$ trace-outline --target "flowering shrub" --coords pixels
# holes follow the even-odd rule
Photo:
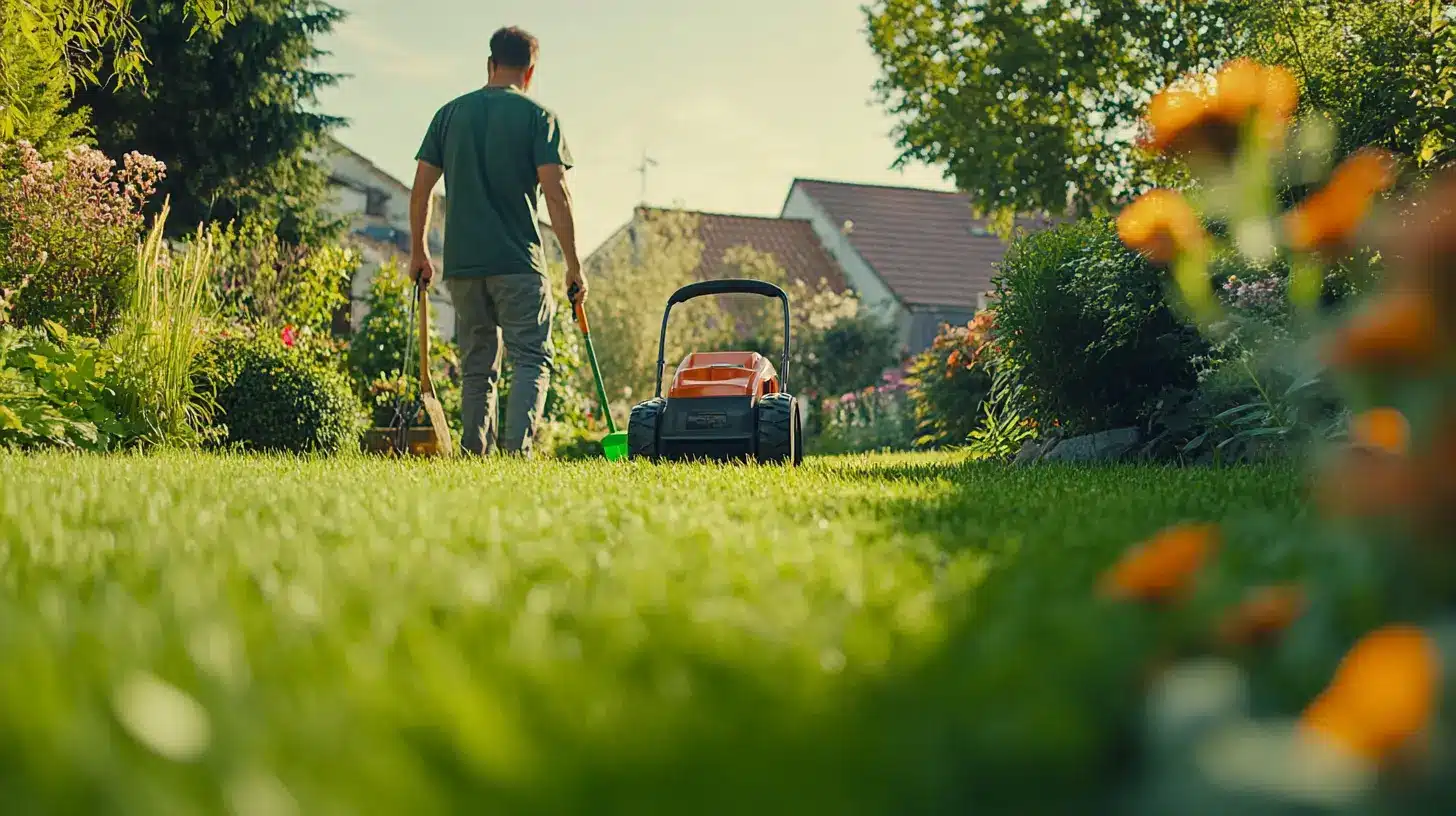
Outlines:
[[[1293,106],[1286,73],[1240,60],[1222,69],[1210,91],[1179,91],[1160,97],[1149,113],[1157,144],[1187,152],[1205,190],[1239,193],[1188,197],[1164,191],[1125,211],[1122,235],[1129,245],[1173,267],[1179,302],[1211,337],[1222,335],[1229,307],[1206,272],[1215,238],[1202,226],[1205,218],[1228,222],[1236,250],[1254,259],[1285,252],[1293,269],[1286,292],[1303,323],[1301,352],[1326,367],[1353,415],[1345,440],[1319,440],[1313,448],[1318,519],[1307,541],[1294,533],[1267,553],[1305,551],[1297,574],[1269,584],[1238,586],[1221,563],[1242,528],[1237,524],[1189,524],[1165,531],[1129,552],[1106,572],[1099,592],[1114,602],[1133,603],[1166,634],[1157,651],[1186,658],[1154,674],[1153,712],[1215,681],[1235,693],[1201,713],[1205,727],[1167,722],[1143,732],[1165,768],[1187,765],[1179,805],[1171,804],[1166,779],[1148,774],[1137,792],[1142,801],[1173,810],[1291,812],[1318,806],[1323,812],[1448,812],[1456,801],[1449,763],[1441,761],[1456,729],[1442,704],[1452,693],[1449,609],[1456,598],[1456,560],[1449,533],[1456,514],[1456,275],[1456,172],[1441,176],[1415,207],[1395,215],[1389,229],[1368,231],[1379,193],[1397,183],[1394,165],[1378,153],[1360,153],[1345,161],[1323,187],[1280,214],[1271,183]],[[1326,265],[1368,241],[1378,242],[1390,264],[1376,292],[1354,313],[1329,317],[1316,309]],[[1261,288],[1239,293],[1267,302]]]
[[[996,321],[994,312],[984,311],[963,326],[944,325],[929,349],[917,356],[908,366],[909,397],[913,405],[916,445],[920,447],[960,446],[966,443],[970,433],[981,423],[983,403],[990,392],[991,376],[987,364],[993,352],[993,337]]]
[[[913,447],[915,426],[913,408],[909,399],[909,384],[902,370],[892,369],[883,373],[879,384],[823,400],[821,405],[822,427],[820,435],[814,442],[818,452],[827,454],[884,450],[906,450]]]
[[[144,224],[142,210],[167,169],[159,160],[133,152],[125,156],[120,166],[100,152],[86,147],[69,148],[59,160],[46,162],[30,143],[21,143],[0,146],[0,288],[19,290],[11,305],[13,322],[35,326],[52,319],[68,330],[103,339],[112,332],[126,298],[126,281],[134,265],[137,239]]]

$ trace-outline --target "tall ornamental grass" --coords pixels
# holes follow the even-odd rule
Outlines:
[[[197,238],[174,255],[163,236],[170,205],[164,204],[147,237],[137,248],[136,270],[130,298],[111,344],[120,357],[124,375],[120,401],[127,423],[139,431],[139,442],[188,445],[200,441],[210,425],[216,403],[200,386],[208,326],[213,310],[206,285],[214,262],[212,240],[200,230]]]

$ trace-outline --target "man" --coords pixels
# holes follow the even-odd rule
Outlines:
[[[526,96],[534,75],[539,42],[531,35],[513,26],[496,32],[490,40],[489,76],[486,86],[449,102],[436,113],[417,155],[418,166],[410,206],[412,237],[411,277],[428,285],[436,273],[425,244],[432,191],[443,174],[447,193],[443,278],[455,307],[462,358],[462,447],[468,454],[485,455],[497,449],[497,398],[502,342],[514,368],[500,449],[529,456],[552,376],[551,321],[555,306],[538,225],[538,197],[544,195],[553,227],[565,255],[567,288],[580,303],[588,290],[575,245],[572,206],[564,175],[573,163],[556,115]]]

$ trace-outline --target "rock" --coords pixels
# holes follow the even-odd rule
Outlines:
[[[1041,440],[1027,440],[1013,461],[1013,465],[1022,465],[1031,464],[1043,460],[1061,441],[1061,432],[1054,431]]]
[[[1141,435],[1138,428],[1122,428],[1073,438],[1063,441],[1042,457],[1046,461],[1075,462],[1098,462],[1119,460],[1127,456],[1140,443]]]

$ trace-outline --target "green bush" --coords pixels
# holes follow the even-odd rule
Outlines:
[[[215,269],[211,287],[225,317],[235,321],[279,330],[286,326],[327,335],[337,312],[348,305],[350,282],[361,261],[355,251],[334,245],[314,247],[285,243],[278,236],[279,224],[265,219],[250,218],[223,226],[214,225],[209,233],[216,251]]]
[[[1173,310],[1167,298],[1166,273],[1121,243],[1109,220],[1088,219],[1019,238],[1009,249],[995,282],[998,341],[1007,360],[1019,370],[1030,413],[1043,426],[1057,420],[1069,435],[1142,424],[1157,397],[1169,389],[1192,387],[1196,381],[1193,359],[1208,352],[1207,342]]]
[[[965,444],[971,432],[980,424],[983,404],[990,390],[991,378],[986,363],[994,320],[992,313],[984,312],[963,326],[944,325],[930,347],[915,358],[908,368],[911,400],[914,406],[916,446],[927,448],[953,447]]]
[[[116,380],[118,357],[94,339],[72,335],[57,323],[48,322],[45,329],[22,329],[0,324],[0,448],[28,449],[54,447],[96,451],[111,450],[133,435],[118,415]]]
[[[262,452],[337,453],[357,442],[363,419],[362,408],[346,377],[331,367],[323,365],[271,338],[223,337],[209,347],[208,377],[215,392],[224,444]]]

